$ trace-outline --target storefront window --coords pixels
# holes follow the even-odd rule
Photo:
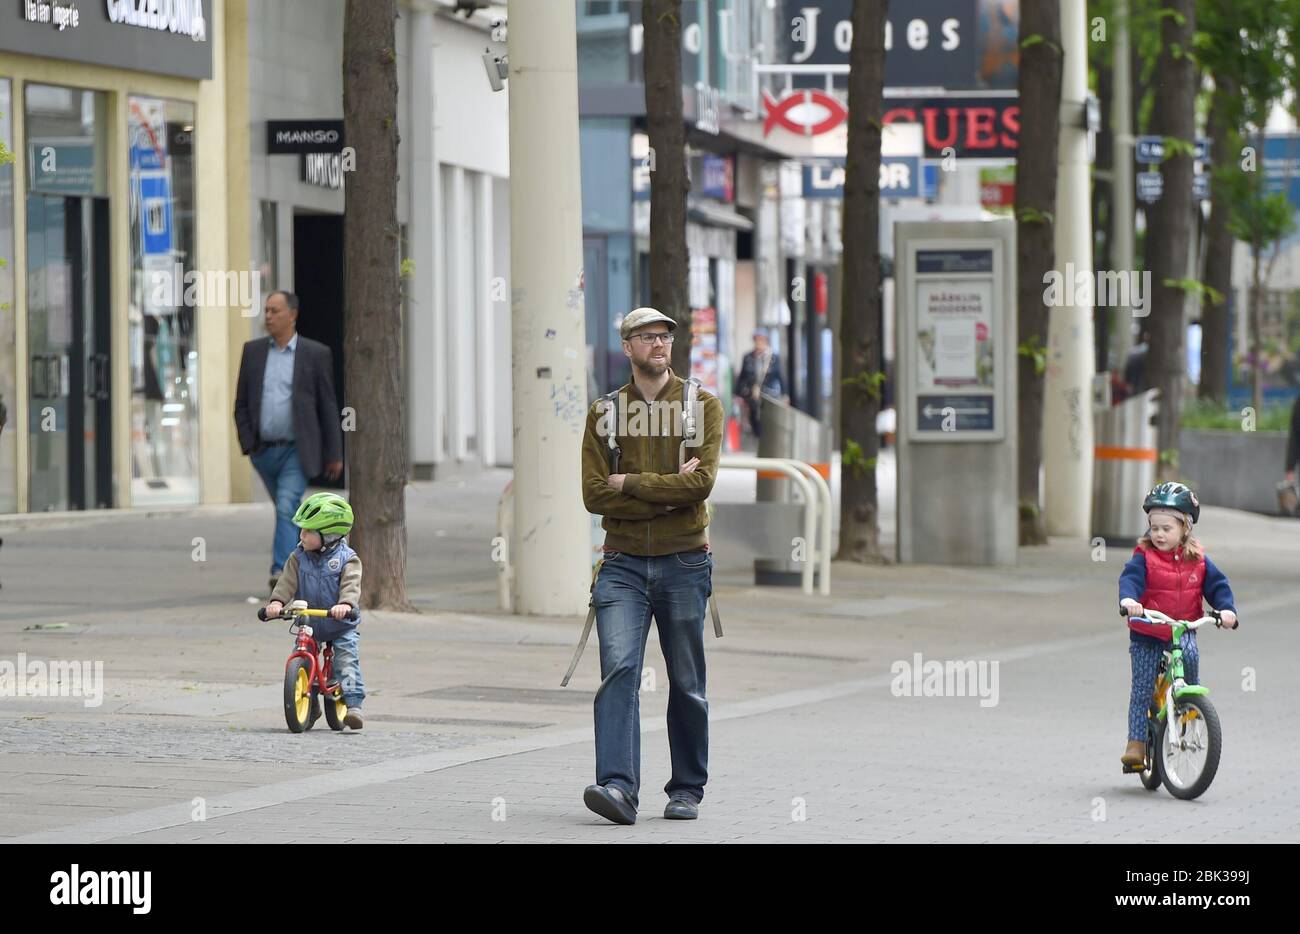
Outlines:
[[[16,388],[16,303],[14,293],[14,171],[12,151],[11,84],[8,78],[0,78],[0,514],[17,511],[17,433],[23,426],[17,407]]]
[[[639,0],[608,0],[608,2],[580,3],[577,9],[577,24],[578,81],[580,86],[606,86],[642,82],[640,53],[641,41],[641,10]]]
[[[228,278],[219,271],[206,275],[195,269],[194,208],[194,106],[188,103],[133,96],[128,100],[130,229],[132,268],[129,314],[129,340],[132,381],[132,505],[183,504],[199,502],[199,371],[195,316],[197,308],[212,302],[214,314],[227,302],[213,296],[218,287],[227,295]]]

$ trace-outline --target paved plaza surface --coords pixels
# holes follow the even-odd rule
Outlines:
[[[1097,554],[1086,540],[1062,540],[1021,552],[1018,566],[1005,569],[835,565],[830,597],[755,586],[734,568],[714,579],[727,635],[707,638],[711,716],[710,778],[699,822],[665,822],[667,678],[655,637],[649,642],[643,686],[642,812],[636,827],[615,827],[584,809],[580,792],[595,777],[590,703],[599,679],[595,637],[570,688],[558,688],[581,620],[512,617],[496,610],[496,567],[490,559],[497,500],[510,472],[494,471],[409,488],[410,592],[420,614],[368,612],[361,630],[367,721],[360,733],[287,733],[280,705],[282,669],[292,641],[283,623],[258,623],[250,596],[262,597],[272,519],[269,504],[51,522],[32,517],[0,525],[0,658],[102,660],[103,703],[89,709],[80,698],[0,697],[0,840],[7,842],[282,842],[299,839],[305,819],[322,841],[631,842],[635,841],[864,842],[1138,842],[1177,830],[1183,843],[1300,841],[1300,803],[1289,777],[1300,774],[1300,749],[1278,741],[1300,658],[1295,622],[1300,596],[1300,523],[1207,507],[1198,531],[1236,590],[1242,628],[1201,634],[1202,672],[1225,728],[1222,764],[1212,788],[1196,802],[1180,802],[1120,773],[1129,677],[1127,636],[1115,609],[1117,576],[1130,548]],[[987,662],[982,696],[899,696],[899,665],[914,665],[919,660]],[[203,540],[206,561],[193,561],[196,537]]]

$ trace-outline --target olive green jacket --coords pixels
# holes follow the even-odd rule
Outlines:
[[[716,480],[723,428],[723,409],[719,400],[703,388],[698,392],[700,418],[696,434],[700,444],[685,449],[685,458],[697,457],[701,461],[693,473],[679,474],[679,453],[683,435],[681,418],[670,417],[684,408],[684,380],[670,373],[669,381],[654,402],[659,417],[651,421],[649,407],[633,381],[622,387],[613,417],[603,416],[605,403],[597,400],[588,413],[582,451],[582,487],[584,504],[589,512],[603,516],[606,549],[637,555],[656,556],[706,547],[708,518],[706,502]],[[612,471],[606,426],[614,427],[621,454],[617,472],[626,475],[621,493],[606,483]],[[627,412],[626,418],[619,418],[620,408]]]

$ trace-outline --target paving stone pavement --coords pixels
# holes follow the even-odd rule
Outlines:
[[[579,620],[516,618],[495,613],[491,562],[468,553],[492,530],[483,519],[501,478],[491,477],[458,487],[429,484],[412,516],[412,584],[423,614],[372,614],[362,640],[370,716],[362,733],[289,735],[283,727],[274,679],[288,649],[287,637],[251,620],[245,584],[259,576],[260,556],[238,545],[268,521],[253,513],[6,533],[0,658],[93,658],[105,661],[104,704],[88,709],[77,698],[0,698],[0,841],[275,842],[297,839],[306,820],[322,841],[633,842],[1140,842],[1177,830],[1184,842],[1295,842],[1300,839],[1300,803],[1288,778],[1300,771],[1300,751],[1285,743],[1272,711],[1287,709],[1300,652],[1293,626],[1299,593],[1300,525],[1206,507],[1202,533],[1236,589],[1243,628],[1202,635],[1202,672],[1225,726],[1224,758],[1213,787],[1195,803],[1148,791],[1119,770],[1128,686],[1127,638],[1114,610],[1116,580],[1125,549],[1099,562],[1088,543],[1057,540],[1045,548],[1022,550],[1017,568],[991,570],[921,567],[836,568],[833,596],[809,598],[729,578],[717,581],[728,635],[708,640],[711,710],[711,776],[699,822],[667,822],[661,816],[668,765],[662,656],[651,638],[646,663],[657,690],[643,692],[642,814],[632,829],[612,826],[584,810],[580,792],[593,778],[590,697],[599,680],[592,650],[567,694],[557,690]],[[897,697],[896,670],[922,659],[997,662],[996,703],[985,706],[979,696]],[[94,552],[109,563],[68,587],[65,572]],[[202,571],[188,557],[195,528],[203,531],[211,551]],[[66,621],[55,631],[28,627]]]

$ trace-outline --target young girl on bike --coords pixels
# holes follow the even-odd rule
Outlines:
[[[345,537],[355,521],[352,508],[344,498],[334,493],[322,492],[311,495],[301,504],[292,522],[300,528],[300,543],[288,558],[265,611],[268,618],[279,615],[285,602],[301,598],[313,607],[330,607],[330,616],[313,626],[316,640],[333,644],[334,673],[342,688],[342,698],[347,708],[344,723],[353,730],[363,729],[362,704],[366,695],[359,664],[357,620],[348,620],[348,615],[360,600],[362,572],[361,560],[348,544]],[[313,723],[321,714],[318,705],[313,704],[310,716]]]
[[[1193,525],[1199,518],[1200,507],[1195,493],[1182,483],[1166,482],[1158,485],[1146,495],[1142,506],[1148,517],[1149,527],[1121,572],[1119,587],[1120,606],[1129,617],[1142,616],[1148,607],[1178,620],[1193,620],[1201,618],[1203,598],[1221,612],[1223,628],[1237,628],[1234,599],[1227,577],[1208,558],[1201,543],[1191,534]],[[1125,766],[1142,766],[1145,757],[1146,713],[1154,689],[1160,659],[1171,638],[1171,628],[1164,624],[1130,621],[1130,652],[1132,668],[1132,683],[1128,717],[1128,743],[1121,760]],[[1189,684],[1198,683],[1198,655],[1195,632],[1185,633],[1182,643],[1186,679]]]

